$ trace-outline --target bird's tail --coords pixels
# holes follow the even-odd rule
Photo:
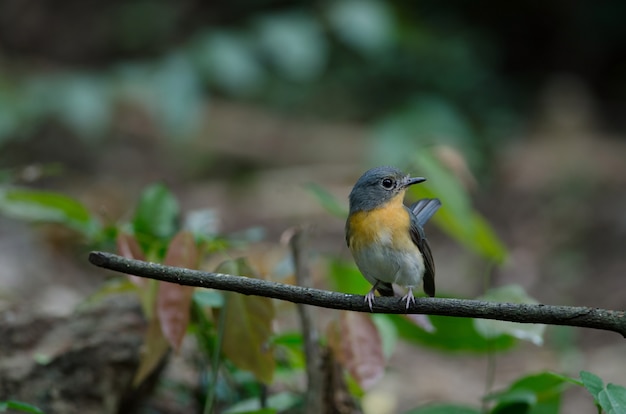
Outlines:
[[[409,207],[415,215],[420,226],[424,226],[427,221],[432,217],[441,206],[441,203],[439,199],[421,199],[416,202]]]

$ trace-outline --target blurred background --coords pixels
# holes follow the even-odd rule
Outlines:
[[[430,179],[419,195],[436,195],[444,201],[443,215],[427,228],[437,267],[438,291],[447,296],[476,298],[489,287],[516,284],[541,303],[623,309],[626,266],[626,117],[626,3],[616,0],[601,2],[468,2],[345,0],[318,2],[260,0],[221,2],[154,0],[66,1],[0,0],[0,187],[16,186],[58,192],[76,198],[108,224],[128,220],[144,187],[160,181],[176,195],[184,212],[210,208],[212,224],[222,234],[234,235],[253,244],[280,250],[279,236],[292,225],[311,225],[308,241],[317,286],[326,287],[325,260],[351,261],[343,236],[343,218],[329,213],[329,202],[345,209],[350,188],[361,173],[371,166],[391,164]],[[33,226],[16,214],[0,217],[0,310],[65,318],[105,281],[106,277],[85,261],[90,245],[74,232],[58,226]],[[486,356],[446,353],[400,344],[377,391],[400,411],[434,400],[477,404],[485,391]],[[588,368],[608,381],[625,384],[624,343],[617,335],[598,331],[550,327],[542,347],[527,343],[497,357],[494,383],[502,387],[525,372],[549,369],[573,374]],[[456,231],[450,215],[462,220],[481,216],[492,242],[476,239],[477,233]],[[565,399],[566,412],[592,412],[593,402],[574,392]],[[155,412],[182,412],[162,405]]]

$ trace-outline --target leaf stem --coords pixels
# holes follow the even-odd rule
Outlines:
[[[219,310],[218,329],[215,339],[215,343],[213,348],[213,352],[211,364],[211,380],[207,385],[208,389],[207,390],[205,404],[203,414],[212,414],[215,406],[215,400],[218,377],[219,377],[220,355],[225,331],[227,308],[227,303],[230,299],[230,295],[225,295],[224,302],[225,300],[224,306]]]

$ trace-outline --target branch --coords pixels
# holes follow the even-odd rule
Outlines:
[[[281,300],[333,309],[363,312],[371,312],[363,296],[290,285],[251,278],[179,268],[135,260],[104,252],[90,252],[89,261],[97,266],[119,272],[178,284],[238,292],[242,294],[268,297]],[[407,311],[397,298],[389,297],[377,297],[372,310],[377,313],[398,314],[421,314],[491,319],[523,323],[536,323],[573,326],[612,331],[620,334],[626,338],[626,317],[624,311],[607,310],[597,308],[488,302],[483,301],[440,298],[416,298],[416,302]]]
[[[316,310],[303,304],[297,304],[298,311],[302,332],[305,355],[307,376],[307,390],[303,412],[307,414],[311,413],[316,414],[322,412],[331,412],[334,410],[323,409],[323,395],[324,381],[322,369],[319,340],[317,329],[313,322],[313,312]],[[291,229],[284,233],[288,241],[290,247],[295,273],[296,282],[299,286],[306,287],[310,287],[312,283],[310,273],[305,258],[303,245],[305,243],[306,231],[303,227]]]

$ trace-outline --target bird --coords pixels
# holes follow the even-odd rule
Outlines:
[[[423,227],[441,206],[440,200],[433,198],[422,199],[408,207],[404,205],[404,197],[408,187],[426,181],[425,177],[411,177],[395,167],[384,166],[369,169],[357,180],[349,195],[349,213],[345,228],[346,242],[358,268],[363,275],[373,286],[364,298],[372,312],[376,290],[383,296],[394,296],[393,283],[408,289],[400,301],[406,301],[407,312],[411,303],[415,303],[413,289],[423,280],[424,292],[432,298],[435,294],[435,264]]]

